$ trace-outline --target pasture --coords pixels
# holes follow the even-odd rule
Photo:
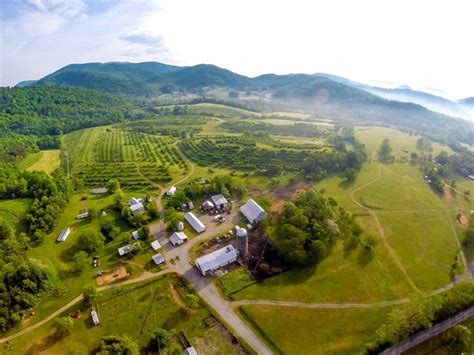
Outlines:
[[[151,331],[161,328],[171,331],[174,336],[163,354],[174,354],[183,352],[182,346],[176,335],[182,331],[190,342],[200,354],[238,354],[241,349],[238,344],[233,344],[231,336],[224,328],[214,321],[204,304],[200,302],[191,302],[191,297],[197,297],[194,291],[186,286],[180,278],[173,275],[168,275],[153,281],[101,292],[96,302],[99,318],[101,322],[98,326],[92,326],[88,308],[82,303],[70,308],[63,316],[67,315],[79,309],[81,310],[80,316],[73,321],[73,328],[70,335],[61,339],[55,336],[53,322],[11,342],[11,350],[16,353],[25,353],[64,354],[65,349],[79,353],[90,353],[99,345],[100,337],[108,335],[127,335],[135,341],[143,349],[147,345]]]
[[[32,200],[28,198],[16,198],[18,199],[4,200],[0,200],[0,217],[6,221],[16,232],[26,232],[27,227],[24,222],[24,219],[29,210],[32,203]]]
[[[277,353],[292,354],[323,354],[336,353],[341,354],[362,353],[366,342],[373,341],[377,328],[384,322],[386,313],[392,308],[334,309],[320,309],[258,305],[246,305],[240,307],[240,311],[249,324],[260,333],[267,342],[272,344],[274,349]]]

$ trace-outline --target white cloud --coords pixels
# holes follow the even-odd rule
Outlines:
[[[352,0],[315,1],[295,0],[225,1],[213,0],[91,1],[29,0],[30,6],[17,17],[3,22],[2,83],[11,85],[20,80],[38,78],[72,62],[131,60],[142,61],[154,60],[185,65],[212,63],[246,75],[257,75],[269,72],[281,73],[298,72],[326,72],[361,81],[380,80],[408,85],[419,88],[428,87],[448,92],[451,97],[474,96],[474,48],[470,45],[474,24],[471,18],[474,6],[470,0],[447,1],[369,0]],[[97,14],[90,10],[98,4],[108,4],[107,9]]]

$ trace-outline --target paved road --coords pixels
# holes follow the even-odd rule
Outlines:
[[[384,355],[388,355],[401,354],[435,336],[464,321],[474,316],[474,305],[472,307],[444,321],[437,324],[430,328],[417,333],[412,336],[408,339],[387,349],[380,354]]]

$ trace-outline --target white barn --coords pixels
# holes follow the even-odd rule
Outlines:
[[[208,272],[216,270],[231,263],[236,261],[238,256],[237,250],[231,245],[228,245],[224,247],[213,252],[198,258],[194,261],[196,266],[201,272],[205,276]]]
[[[260,205],[257,204],[253,199],[249,199],[245,204],[240,207],[240,210],[246,218],[250,223],[254,224],[266,218],[267,214]]]
[[[187,242],[188,238],[187,235],[183,232],[174,232],[170,238],[170,241],[173,246],[177,246],[183,244],[186,240]]]
[[[58,236],[57,239],[58,242],[64,242],[67,238],[69,235],[71,231],[69,227],[64,229],[63,229]]]
[[[200,233],[204,231],[205,229],[205,225],[200,221],[198,217],[197,217],[191,212],[189,212],[184,215],[184,219],[190,224],[197,233]]]

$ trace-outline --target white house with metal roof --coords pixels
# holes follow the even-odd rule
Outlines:
[[[201,272],[205,276],[209,272],[216,270],[222,267],[230,264],[236,261],[238,256],[238,252],[232,245],[228,245],[224,247],[213,252],[198,258],[194,261],[196,266]]]
[[[183,244],[186,240],[187,242],[188,238],[187,235],[183,232],[174,232],[170,238],[170,241],[173,246],[177,246]]]
[[[58,242],[64,242],[67,238],[69,235],[71,231],[69,227],[64,229],[63,229],[58,236],[57,239]]]
[[[184,215],[184,219],[190,224],[197,233],[200,233],[204,231],[205,230],[205,226],[198,217],[197,217],[193,214],[195,213],[189,212]]]
[[[144,211],[143,199],[139,198],[138,199],[133,197],[129,200],[128,206],[129,204],[130,211],[132,215],[135,215],[140,212]]]
[[[246,218],[250,223],[254,224],[266,218],[267,214],[260,205],[257,204],[253,199],[249,199],[245,204],[240,207],[240,210]]]

